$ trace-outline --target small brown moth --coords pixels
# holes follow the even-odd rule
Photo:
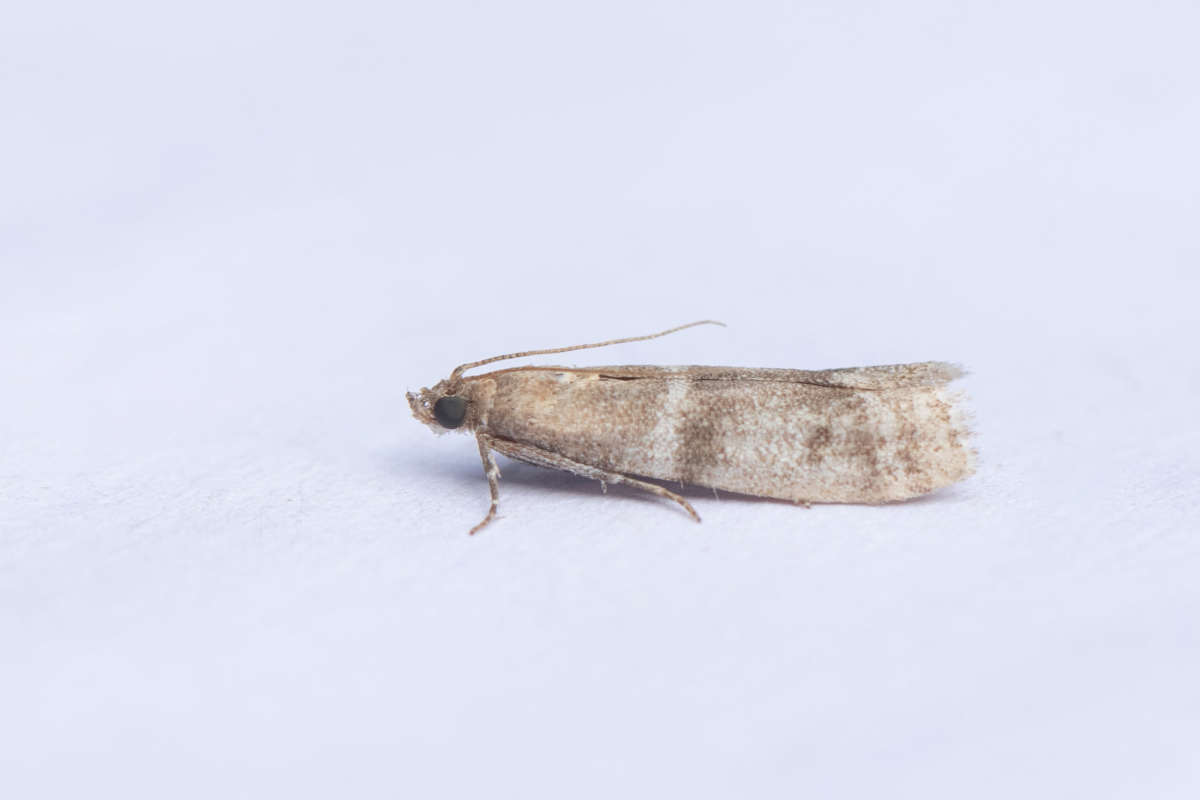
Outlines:
[[[466,370],[505,359],[572,351],[655,338],[710,321],[704,320],[653,334],[597,343],[508,354],[461,365],[431,389],[406,393],[413,415],[438,433],[465,429],[475,434],[491,496],[491,508],[472,534],[495,518],[500,474],[491,451],[535,465],[563,470],[606,483],[629,485],[677,502],[698,522],[701,518],[684,498],[642,477],[796,502],[880,503],[907,499],[951,484],[972,474],[975,460],[960,396],[945,387],[963,372],[951,363],[931,362],[814,371],[694,366],[515,367],[464,378]]]

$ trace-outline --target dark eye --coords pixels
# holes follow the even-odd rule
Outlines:
[[[433,408],[434,417],[441,426],[452,429],[462,425],[467,411],[467,400],[460,396],[443,396],[436,401]]]

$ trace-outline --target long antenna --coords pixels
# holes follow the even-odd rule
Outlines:
[[[587,349],[597,348],[617,344],[648,340],[664,336],[672,333],[703,324],[712,324],[724,327],[724,323],[713,320],[700,320],[652,334],[616,339],[602,342],[520,352],[497,356],[461,365],[455,368],[451,374],[450,379],[452,381],[460,377],[463,372],[469,369],[498,361],[528,356],[559,353]]]

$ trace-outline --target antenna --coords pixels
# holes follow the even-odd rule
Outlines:
[[[596,348],[617,344],[641,341],[657,338],[692,327],[704,324],[712,324],[724,327],[724,323],[713,320],[701,320],[672,328],[653,334],[616,339],[601,342],[546,349],[532,350],[497,356],[461,365],[455,368],[450,377],[451,382],[460,377],[463,372],[469,369],[499,361],[528,356],[559,353]]]

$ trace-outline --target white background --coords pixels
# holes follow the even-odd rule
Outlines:
[[[634,796],[1195,797],[1200,790],[1200,362],[1200,235],[1200,12],[1194,2],[308,3],[240,2],[32,4],[6,11],[0,31],[0,752],[5,796],[230,797]],[[486,509],[487,488],[470,438],[433,436],[409,417],[403,391],[434,383],[458,363],[507,351],[638,334],[707,316],[730,324],[542,363],[697,363],[813,368],[942,358],[967,364],[982,469],[968,482],[907,505],[800,507],[688,490],[704,524],[653,498],[502,460],[501,519],[476,538],[465,535]]]

